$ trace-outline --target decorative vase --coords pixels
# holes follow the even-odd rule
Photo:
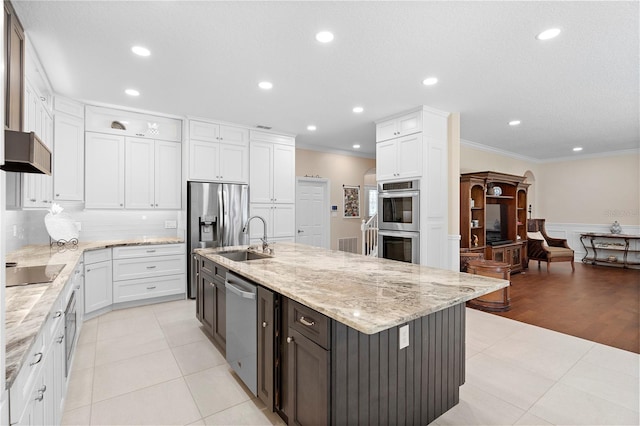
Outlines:
[[[49,213],[44,217],[45,226],[52,240],[57,243],[66,243],[73,242],[77,243],[79,234],[77,229],[70,216],[65,213],[59,213],[55,214]]]
[[[620,234],[622,231],[621,225],[616,221],[614,221],[614,222],[610,228],[610,232],[613,234]]]

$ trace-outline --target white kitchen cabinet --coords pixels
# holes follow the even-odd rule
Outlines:
[[[126,137],[125,142],[125,207],[132,209],[181,209],[181,145],[175,142],[161,141],[139,138],[132,138]]]
[[[87,132],[92,132],[110,134],[119,136],[138,137],[142,137],[157,140],[164,140],[168,141],[181,142],[182,138],[182,120],[174,118],[147,114],[96,106],[86,106],[85,110],[86,114],[85,126]]]
[[[85,208],[120,209],[124,207],[125,197],[125,144],[123,136],[87,132],[85,136]]]
[[[418,133],[382,142],[376,143],[377,179],[379,181],[410,178],[418,178],[422,176],[422,166],[423,162],[422,153],[422,134]]]
[[[112,272],[111,249],[104,249],[102,250],[92,251],[85,253],[84,282],[84,311],[85,315],[89,314],[102,308],[109,306],[113,303],[113,295]]]
[[[54,119],[54,144],[53,167],[53,185],[54,201],[83,201],[84,197],[84,122],[83,118],[56,111]],[[56,101],[56,107],[60,104]]]
[[[294,146],[255,141],[252,140],[250,147],[250,197],[252,203],[295,203],[295,150]]]
[[[219,181],[243,183],[249,183],[249,131],[244,128],[196,120],[190,120],[189,149],[189,180]]]
[[[252,203],[250,209],[251,216],[260,216],[264,218],[267,224],[267,235],[268,239],[277,238],[282,238],[295,237],[295,205],[291,204],[264,204]],[[250,239],[255,240],[263,237],[264,233],[264,229],[261,221],[255,219],[250,222]]]
[[[422,131],[422,111],[415,111],[409,113],[381,121],[376,123],[376,142],[379,142],[412,134],[417,133]]]
[[[184,244],[171,244],[167,245],[128,247],[118,247],[113,249],[113,303],[119,303],[182,294],[186,293],[186,257]]]

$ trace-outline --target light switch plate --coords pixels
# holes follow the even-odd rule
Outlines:
[[[408,324],[401,327],[400,326],[399,333],[399,349],[401,349],[405,348],[409,346],[409,326]]]
[[[165,223],[165,229],[173,229],[177,228],[177,222],[174,220],[166,220]]]

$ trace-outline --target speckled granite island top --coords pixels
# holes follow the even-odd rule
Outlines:
[[[50,313],[51,309],[80,260],[84,251],[101,249],[119,246],[184,243],[183,239],[166,237],[162,238],[134,239],[87,242],[79,243],[77,247],[65,248],[51,247],[47,245],[29,245],[6,255],[6,262],[17,262],[18,266],[66,264],[53,282],[49,283],[10,287],[5,289],[6,316],[5,321],[6,343],[6,388],[11,386],[26,355]]]
[[[270,289],[320,312],[331,318],[365,334],[374,334],[508,286],[508,281],[395,261],[324,249],[293,243],[276,243],[274,258],[236,262],[216,254],[216,252],[235,249],[246,249],[246,247],[227,247],[215,249],[196,249],[195,252]]]

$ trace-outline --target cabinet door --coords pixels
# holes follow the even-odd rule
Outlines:
[[[34,174],[26,174],[26,173],[22,175],[22,206],[26,208],[33,208],[40,207],[44,205],[41,201],[41,197],[40,186],[41,182],[40,175]]]
[[[54,139],[53,171],[54,199],[68,201],[82,201],[84,196],[84,119],[57,112],[55,116]]]
[[[273,156],[273,144],[262,142],[251,142],[250,147],[250,201],[260,203],[268,203],[273,201],[273,192],[272,188],[273,182],[272,178]]]
[[[490,249],[492,253],[492,255],[491,259],[497,262],[505,262],[505,248],[493,249],[494,248]]]
[[[382,180],[395,179],[397,171],[397,148],[395,139],[390,141],[382,142],[376,144],[376,155],[377,163],[376,167],[377,173],[377,180]]]
[[[214,181],[219,179],[220,144],[217,142],[194,140],[190,140],[189,145],[189,173],[190,179]]]
[[[202,298],[202,315],[201,322],[205,330],[209,335],[213,336],[215,303],[215,282],[212,278],[205,274],[201,274],[199,278],[199,285]]]
[[[155,208],[154,188],[155,168],[155,141],[146,139],[127,137],[125,141],[125,207],[135,209],[150,209]]]
[[[273,236],[273,204],[254,204],[252,203],[250,207],[250,216],[259,216],[264,218],[267,224],[267,228],[266,232],[268,238]],[[250,239],[258,239],[263,237],[265,232],[262,222],[255,219],[249,223],[249,233]],[[293,226],[295,227],[295,222]]]
[[[397,145],[397,177],[407,178],[412,177],[422,177],[422,166],[423,162],[422,155],[422,136],[419,134],[414,134],[400,138],[396,141]]]
[[[223,350],[226,348],[226,290],[224,282],[217,281],[215,285],[214,310],[214,318],[213,339],[219,344]]]
[[[249,151],[248,146],[229,143],[220,143],[220,179],[226,182],[248,183],[249,179]]]
[[[85,266],[85,301],[84,312],[87,314],[112,304],[112,261],[105,261],[93,264],[89,264]]]
[[[403,136],[416,133],[422,131],[422,114],[421,110],[416,112],[410,113],[398,118],[397,121],[397,128],[399,136]]]
[[[182,199],[181,144],[176,142],[156,141],[155,150],[155,183],[154,187],[155,195],[155,207],[162,209],[180,209]]]
[[[275,238],[282,237],[295,237],[295,204],[289,204],[284,205],[280,204],[275,204],[272,209],[272,221],[273,223],[271,236]]]
[[[266,406],[269,412],[273,411],[274,407],[274,344],[275,340],[274,315],[274,293],[264,288],[259,286],[257,294],[258,300],[257,322],[258,334],[257,356],[258,362],[258,376],[257,380],[258,396]]]
[[[63,411],[63,403],[66,392],[66,382],[65,371],[66,367],[65,350],[65,335],[64,322],[60,321],[59,327],[54,335],[54,339],[52,343],[53,366],[54,406],[55,420],[53,424],[60,424],[61,422]]]
[[[329,371],[330,353],[290,327],[287,334],[288,350],[288,382],[286,383],[290,408],[289,417],[289,424],[306,425],[329,425]]]
[[[238,127],[221,125],[219,132],[220,141],[222,142],[240,144],[244,146],[248,146],[249,138],[249,133],[248,129]]]
[[[273,175],[273,201],[280,203],[295,203],[295,147],[287,145],[274,144],[273,153],[273,165],[272,169]]]
[[[124,137],[113,135],[94,133],[86,133],[85,148],[85,208],[92,208],[119,209],[124,207],[125,157],[125,146]]]
[[[391,139],[397,137],[397,123],[395,119],[391,119],[383,122],[378,123],[376,126],[376,142],[379,142]]]
[[[219,140],[219,131],[220,127],[218,124],[210,123],[194,120],[190,120],[190,129],[189,138],[192,140],[215,142]]]

